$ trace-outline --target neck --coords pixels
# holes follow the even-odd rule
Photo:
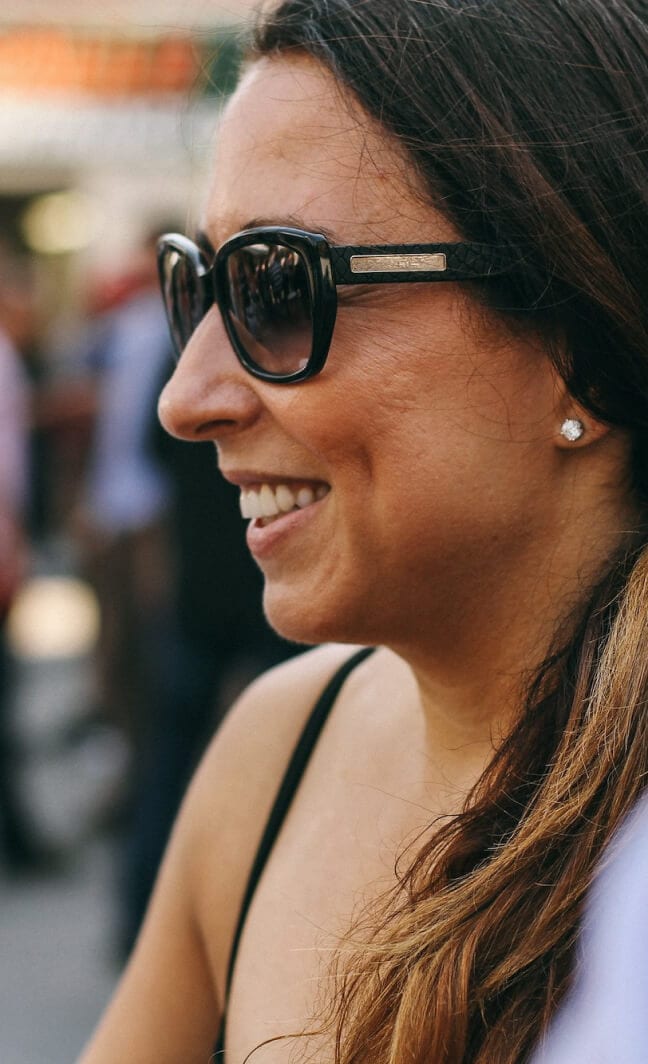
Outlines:
[[[468,764],[485,764],[511,727],[524,704],[530,684],[548,655],[569,639],[593,587],[623,547],[629,545],[630,535],[619,530],[636,527],[636,515],[617,511],[605,525],[600,517],[595,524],[579,519],[572,509],[557,536],[555,526],[546,543],[535,541],[525,557],[518,558],[516,567],[484,573],[484,567],[466,565],[468,592],[452,597],[452,608],[441,617],[417,618],[417,638],[390,647],[409,664],[416,682],[419,703],[424,716],[427,748],[460,770]],[[538,558],[546,559],[539,567]]]

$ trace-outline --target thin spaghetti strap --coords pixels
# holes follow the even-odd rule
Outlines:
[[[225,1030],[225,1021],[227,1006],[239,944],[249,909],[255,892],[271,851],[279,833],[319,736],[340,691],[349,674],[372,653],[374,648],[364,648],[350,657],[333,676],[316,702],[297,742],[278,791],[251,868],[233,939],[227,974],[225,998],[225,1010],[213,1059],[222,1063],[224,1054]]]

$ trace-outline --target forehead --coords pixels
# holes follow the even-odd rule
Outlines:
[[[414,172],[396,145],[335,82],[331,74],[308,57],[261,59],[250,65],[225,110],[217,135],[213,174],[202,224],[215,246],[254,219],[327,230],[340,242],[417,242],[424,224],[432,240],[452,238],[448,225],[413,192]]]

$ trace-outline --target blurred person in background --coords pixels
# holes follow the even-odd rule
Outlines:
[[[100,714],[120,731],[127,741],[132,761],[137,761],[152,708],[152,687],[156,656],[156,628],[168,612],[168,573],[171,565],[167,536],[167,518],[170,502],[170,483],[150,444],[150,425],[159,383],[169,358],[169,343],[156,282],[155,241],[152,236],[133,252],[119,303],[103,314],[86,357],[95,378],[95,411],[86,474],[78,514],[79,526],[85,532],[85,547],[101,610],[101,628],[98,652],[98,698]]]
[[[295,651],[266,624],[261,607],[261,578],[241,538],[237,491],[221,480],[210,446],[181,444],[164,433],[157,418],[157,396],[173,369],[172,347],[158,284],[155,245],[162,227],[154,225],[130,259],[127,271],[110,286],[111,307],[96,317],[85,361],[96,381],[96,412],[80,513],[92,578],[100,600],[101,630],[98,658],[98,714],[126,739],[129,758],[127,780],[114,808],[106,810],[124,829],[126,845],[119,887],[120,911],[119,952],[127,956],[135,940],[174,818],[190,775],[218,720],[238,689],[262,670]]]
[[[31,340],[34,327],[34,280],[31,264],[4,247],[0,251],[0,851],[8,869],[15,871],[35,871],[51,865],[52,855],[41,841],[37,843],[20,788],[18,756],[10,717],[12,682],[12,658],[7,644],[6,623],[9,609],[27,571],[29,551],[25,527],[30,485],[29,464],[30,394],[28,379],[23,362],[23,351]]]
[[[80,382],[90,383],[93,396],[88,455],[74,524],[87,577],[96,590],[100,612],[100,630],[95,656],[95,704],[79,723],[81,739],[88,729],[108,727],[122,739],[126,766],[99,814],[100,828],[116,829],[129,841],[120,865],[118,887],[120,953],[127,951],[139,921],[140,904],[133,899],[149,894],[143,884],[157,822],[155,815],[158,802],[165,804],[168,781],[162,773],[155,788],[156,802],[143,814],[142,766],[148,763],[159,731],[160,707],[165,697],[166,662],[175,653],[172,613],[176,561],[170,539],[171,480],[156,451],[153,427],[158,390],[169,372],[170,344],[158,288],[155,252],[156,232],[150,231],[134,249],[120,274],[94,282],[90,294],[86,343],[77,357]]]

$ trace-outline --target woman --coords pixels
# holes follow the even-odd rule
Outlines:
[[[648,436],[648,180],[645,103],[648,86],[648,29],[643,0],[483,0],[285,0],[260,21],[256,46],[220,127],[214,173],[197,244],[172,236],[160,248],[165,298],[181,360],[159,406],[167,430],[190,440],[214,440],[222,474],[240,487],[249,547],[265,575],[264,607],[274,628],[291,639],[326,645],[265,676],[246,693],[213,743],[185,801],[145,926],[128,971],[83,1064],[204,1062],[226,1008],[228,1064],[298,1060],[371,1064],[512,1063],[528,1058],[569,985],[582,901],[601,849],[642,789],[647,765],[646,704]],[[346,644],[381,648],[357,658]],[[293,749],[299,752],[277,797]]]

